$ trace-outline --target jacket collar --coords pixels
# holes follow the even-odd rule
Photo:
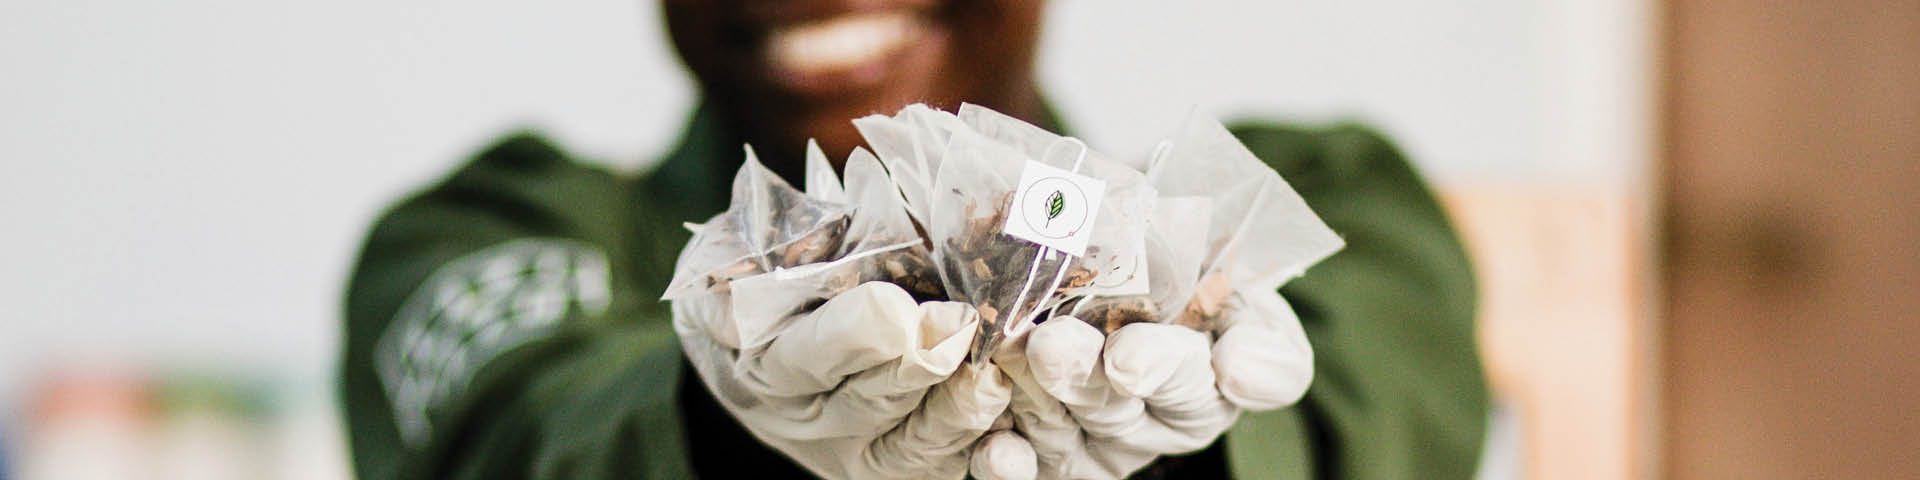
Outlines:
[[[643,180],[644,185],[655,201],[684,213],[683,221],[702,221],[726,208],[732,175],[745,162],[738,143],[729,139],[738,138],[728,130],[711,102],[703,100],[694,111],[677,146],[660,161],[657,168]]]

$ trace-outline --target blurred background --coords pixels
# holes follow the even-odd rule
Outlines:
[[[1913,293],[1920,257],[1920,1],[1489,0],[1212,3],[1058,0],[1051,4],[1040,61],[1044,90],[1088,143],[1115,153],[1142,154],[1190,108],[1228,118],[1367,121],[1395,138],[1434,184],[1469,244],[1482,282],[1480,343],[1497,399],[1482,478],[1920,478],[1920,348],[1920,302]],[[332,387],[342,286],[359,240],[380,207],[439,176],[503,129],[531,126],[616,169],[641,172],[673,141],[692,106],[692,87],[668,48],[655,3],[641,0],[554,2],[317,2],[30,0],[0,3],[0,247],[0,478],[345,478],[350,475]]]

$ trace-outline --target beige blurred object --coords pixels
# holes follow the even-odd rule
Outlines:
[[[1610,184],[1547,185],[1534,183],[1457,186],[1445,189],[1441,196],[1472,257],[1480,287],[1479,340],[1490,381],[1500,402],[1516,407],[1521,433],[1520,472],[1528,479],[1633,479],[1647,449],[1646,424],[1653,420],[1651,407],[1641,400],[1651,385],[1648,362],[1650,322],[1640,306],[1644,289],[1637,286],[1646,261],[1642,246],[1647,219],[1629,188]]]
[[[266,462],[271,461],[263,444],[265,439],[258,429],[227,413],[204,408],[194,408],[168,415],[152,435],[153,440],[148,447],[156,468],[141,477],[157,479],[198,480],[242,480],[266,478]]]
[[[154,409],[151,392],[144,380],[108,371],[76,370],[51,376],[39,386],[31,405],[30,420],[17,462],[19,478],[25,480],[48,479],[72,479],[77,480],[145,478],[154,466],[147,452]]]
[[[1669,3],[1667,28],[1665,281],[1666,289],[1665,473],[1675,479],[1770,478],[1920,478],[1920,298],[1914,285],[1920,280],[1920,63],[1920,0],[1722,2],[1681,0]]]
[[[34,389],[17,458],[17,479],[28,480],[150,479],[159,480],[185,479],[200,480],[246,479],[325,480],[350,478],[345,441],[324,384],[297,387],[291,395],[270,393],[246,376],[137,374],[121,367],[64,369],[51,373]]]
[[[272,460],[268,478],[287,480],[340,480],[353,478],[343,422],[339,415],[340,411],[334,402],[330,383],[321,385],[292,398],[268,433]]]

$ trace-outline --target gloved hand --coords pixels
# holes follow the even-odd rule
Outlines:
[[[977,448],[972,461],[974,476],[984,479],[1120,478],[1147,465],[1161,454],[1189,453],[1205,447],[1230,428],[1242,410],[1268,410],[1293,404],[1303,395],[1312,378],[1312,351],[1294,313],[1277,294],[1236,295],[1228,327],[1216,340],[1202,332],[1170,324],[1140,323],[1126,326],[1103,338],[1096,328],[1070,317],[1046,321],[993,359],[1015,382],[1011,408],[1019,436],[1002,440],[1012,432],[993,432],[994,448]],[[1017,467],[1032,457],[1038,468],[1030,475]]]
[[[770,342],[738,351],[715,342],[702,326],[726,320],[725,298],[682,299],[674,301],[675,325],[688,356],[707,388],[753,435],[825,478],[960,478],[967,472],[968,451],[1005,411],[1012,388],[994,365],[960,366],[978,326],[977,314],[966,304],[947,302],[917,303],[896,285],[877,282],[860,285],[827,301],[818,309],[791,319]]]

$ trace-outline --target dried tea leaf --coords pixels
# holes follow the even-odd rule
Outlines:
[[[1229,276],[1223,272],[1216,272],[1202,278],[1189,302],[1174,323],[1201,331],[1214,331],[1220,324],[1225,312],[1225,307],[1233,292]]]

